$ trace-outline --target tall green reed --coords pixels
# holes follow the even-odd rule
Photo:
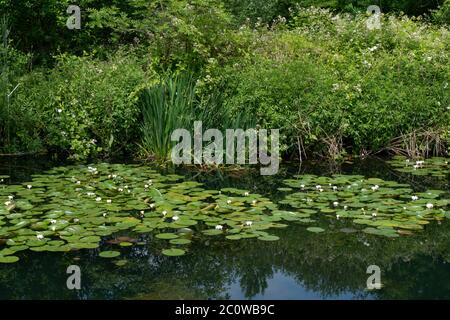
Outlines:
[[[171,140],[172,133],[175,129],[182,128],[188,129],[192,127],[194,118],[195,90],[195,84],[191,76],[185,75],[178,75],[176,76],[166,76],[157,84],[150,88],[144,89],[141,99],[143,122],[141,129],[143,135],[141,147],[141,151],[145,156],[155,158],[161,160],[167,160],[170,156],[171,149],[174,143]]]

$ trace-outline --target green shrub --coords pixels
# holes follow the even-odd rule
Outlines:
[[[255,40],[258,44],[257,53],[250,63],[230,66],[225,75],[215,75],[226,84],[226,106],[237,114],[242,110],[250,110],[263,126],[282,129],[284,149],[291,153],[299,148],[304,151],[324,153],[331,157],[340,157],[346,150],[355,153],[375,152],[389,147],[392,139],[416,130],[442,129],[450,123],[447,108],[449,104],[448,77],[449,58],[448,53],[449,33],[447,29],[432,27],[422,22],[404,17],[384,16],[381,30],[367,30],[365,15],[350,16],[346,15],[336,15],[324,9],[303,9],[294,15],[288,30],[284,26],[262,33],[255,33]]]
[[[140,116],[140,111],[137,103],[140,89],[152,78],[152,72],[143,70],[145,65],[131,52],[119,52],[105,61],[99,61],[87,56],[79,57],[64,55],[58,57],[56,67],[47,73],[35,72],[24,78],[24,86],[19,90],[15,104],[33,111],[37,116],[36,127],[40,127],[41,135],[46,145],[57,150],[67,150],[70,156],[75,159],[81,160],[98,154],[110,156],[130,152],[136,147],[133,141],[138,134],[137,123]]]

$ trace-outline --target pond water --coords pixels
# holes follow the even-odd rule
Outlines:
[[[379,159],[372,159],[335,165],[317,163],[284,165],[276,177],[262,177],[256,172],[211,173],[183,170],[176,171],[153,169],[145,166],[96,164],[88,166],[65,166],[46,158],[0,158],[0,176],[5,176],[0,188],[0,258],[9,263],[0,263],[0,299],[438,299],[450,299],[450,229],[448,164],[438,160],[441,168],[425,163],[424,167],[435,169],[417,175]],[[67,290],[67,267],[75,264],[81,269],[81,290]],[[381,290],[367,290],[367,269],[371,264],[381,268]]]

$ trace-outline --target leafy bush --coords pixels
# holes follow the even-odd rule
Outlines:
[[[67,150],[73,159],[83,159],[100,154],[110,155],[130,152],[135,146],[132,142],[138,133],[137,128],[137,121],[141,114],[137,103],[140,90],[152,76],[152,71],[144,71],[142,62],[131,52],[119,52],[106,61],[101,61],[86,57],[77,57],[66,55],[59,56],[57,66],[47,74],[42,72],[35,72],[24,78],[24,86],[18,91],[15,105],[30,109],[39,117],[36,121],[36,127],[40,127],[41,135],[46,146],[60,150]]]
[[[294,15],[290,23],[290,30],[282,26],[262,34],[255,34],[255,42],[259,43],[258,53],[250,63],[230,67],[223,82],[228,83],[226,106],[237,113],[245,109],[256,115],[262,125],[274,128],[281,128],[285,135],[284,147],[291,152],[298,148],[327,154],[332,157],[338,157],[344,153],[344,147],[355,153],[375,152],[388,147],[393,139],[417,129],[443,128],[450,123],[447,108],[449,104],[448,83],[448,30],[444,28],[439,29],[405,17],[385,16],[381,30],[367,30],[365,16],[336,15],[325,9],[303,9]]]
[[[9,23],[5,17],[0,17],[0,33],[1,37],[0,42],[0,152],[13,153],[24,149],[29,150],[36,150],[40,147],[31,123],[33,122],[34,114],[22,106],[14,107],[13,103],[16,96],[16,92],[20,85],[19,77],[26,72],[29,56],[23,54],[12,47],[9,37]]]

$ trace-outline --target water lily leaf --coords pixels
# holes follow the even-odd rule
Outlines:
[[[162,255],[163,254],[167,256],[181,256],[185,254],[186,252],[187,251],[180,249],[176,248],[172,248],[170,249],[166,249],[162,251]]]
[[[100,252],[99,256],[103,258],[114,258],[120,256],[120,252],[116,251],[104,251]]]
[[[308,227],[307,230],[308,231],[315,233],[320,233],[326,231],[322,228],[318,227]]]
[[[14,263],[20,260],[19,259],[17,256],[0,256],[0,263],[4,263],[6,264],[10,263]]]

